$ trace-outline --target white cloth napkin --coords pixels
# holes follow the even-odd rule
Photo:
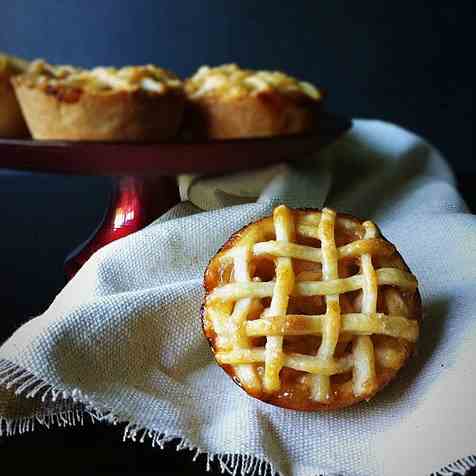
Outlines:
[[[445,467],[460,471],[476,464],[475,393],[476,303],[474,296],[476,280],[476,221],[459,197],[450,170],[437,151],[420,138],[400,128],[383,122],[358,120],[344,138],[315,157],[262,171],[251,189],[246,185],[253,173],[216,179],[196,178],[182,181],[182,194],[192,200],[181,203],[144,230],[113,243],[97,252],[57,297],[45,313],[22,326],[0,349],[0,384],[0,427],[5,434],[32,429],[34,422],[75,424],[86,411],[106,421],[128,421],[127,436],[149,439],[156,445],[178,436],[182,446],[217,458],[224,469],[255,474],[266,468],[287,476],[338,475],[426,475]],[[202,275],[209,259],[232,233],[249,222],[270,213],[277,203],[306,207],[330,207],[377,221],[386,237],[394,242],[419,280],[425,308],[419,353],[391,384],[370,402],[333,413],[303,413],[276,408],[249,397],[215,364],[201,330],[199,311],[202,297]]]

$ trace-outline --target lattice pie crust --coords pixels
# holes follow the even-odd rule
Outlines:
[[[348,215],[337,214],[332,209],[314,210],[296,210],[282,205],[274,209],[273,215],[247,226],[233,236],[210,262],[205,274],[205,298],[202,310],[203,327],[219,365],[250,395],[278,406],[302,410],[324,410],[341,408],[370,398],[395,376],[411,354],[418,338],[421,315],[421,303],[416,280],[393,245],[382,237],[377,227],[370,221],[362,222]]]

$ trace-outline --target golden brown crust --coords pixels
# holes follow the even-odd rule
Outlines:
[[[376,375],[377,385],[371,393],[364,396],[355,396],[352,391],[351,379],[346,383],[337,387],[330,402],[323,403],[309,399],[305,387],[300,387],[298,380],[304,374],[287,368],[282,369],[282,379],[283,385],[279,392],[272,394],[251,391],[243,386],[235,372],[234,366],[218,363],[233,380],[237,384],[252,396],[268,403],[290,409],[305,411],[327,411],[339,409],[353,405],[363,400],[369,400],[393,379],[401,368],[405,365],[415,349],[415,343],[404,339],[372,334],[371,338],[377,353],[380,348],[385,349],[395,347],[400,354],[397,368],[379,367]],[[217,335],[207,315],[207,299],[214,289],[228,279],[223,269],[221,259],[228,251],[237,245],[250,228],[255,226],[259,227],[271,218],[265,217],[255,222],[251,223],[232,235],[217,253],[210,261],[204,275],[204,286],[205,294],[201,310],[202,328],[213,353],[218,352]],[[418,289],[414,291],[402,291],[400,295],[408,308],[408,318],[421,322],[422,316],[421,298]],[[409,272],[409,268],[393,245],[380,234],[379,238],[389,244],[385,248],[383,260],[390,260],[403,270]],[[338,218],[344,218],[358,226],[362,225],[363,221],[346,214],[337,214]],[[301,215],[310,212],[321,212],[317,209],[293,209],[293,215]],[[313,355],[316,351],[311,344]],[[391,255],[387,252],[392,249]]]
[[[39,59],[34,61],[28,66],[23,79],[24,83],[33,86],[39,86],[45,89],[58,88],[64,88],[79,89],[100,94],[108,94],[116,90],[134,91],[140,89],[160,94],[170,89],[182,89],[183,85],[180,79],[172,72],[151,64],[139,66],[125,66],[121,68],[99,66],[89,70],[69,65],[51,65]]]
[[[0,137],[7,138],[18,138],[27,137],[29,134],[28,129],[13,89],[10,83],[9,77],[3,77],[0,73],[0,108],[1,112],[0,117]]]
[[[49,91],[23,84],[21,78],[16,78],[14,82],[15,90],[25,117],[34,138],[39,139],[114,141],[160,141],[169,139],[175,136],[180,125],[183,111],[183,94],[173,91],[160,95],[153,95],[140,91],[133,92],[119,91],[107,95],[63,89]]]
[[[225,65],[217,68],[200,68],[197,73],[186,81],[185,86],[188,101],[185,116],[185,130],[191,137],[221,139],[251,137],[260,137],[304,133],[313,127],[321,106],[322,94],[311,85],[297,80],[279,72],[243,70],[235,65]],[[208,87],[207,82],[211,80],[212,87]]]
[[[187,125],[193,137],[219,139],[254,137],[262,137],[303,133],[313,128],[316,109],[306,97],[299,100],[272,92],[267,92],[252,96],[247,96],[226,100],[212,96],[205,96],[196,100],[187,102],[186,117]]]
[[[18,138],[27,137],[29,133],[19,105],[12,86],[10,82],[10,78],[17,74],[21,73],[24,67],[26,67],[26,63],[16,58],[12,58],[0,54],[0,137],[7,138]]]
[[[67,67],[52,67],[39,61],[32,64],[28,73],[15,77],[12,82],[28,125],[35,139],[67,140],[118,141],[163,141],[174,137],[178,132],[182,119],[184,104],[184,95],[181,83],[164,70],[152,66],[124,68],[120,70],[112,68],[96,68],[90,71]],[[147,86],[152,83],[152,89]]]

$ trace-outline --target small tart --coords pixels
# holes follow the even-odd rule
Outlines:
[[[26,119],[34,138],[41,139],[137,141],[157,141],[169,139],[177,134],[182,118],[184,103],[184,95],[181,80],[172,73],[153,65],[123,67],[119,69],[111,67],[98,67],[88,70],[66,65],[62,66],[52,66],[41,60],[36,60],[25,73],[12,80]]]
[[[22,73],[27,69],[28,63],[22,59],[0,53],[0,137],[7,138],[21,138],[29,135],[28,129],[24,119],[14,91],[10,81],[12,77]]]
[[[188,127],[192,130],[192,135],[214,138],[258,137],[289,134],[302,133],[312,128],[323,97],[322,92],[310,83],[296,79],[282,72],[242,69],[234,63],[211,68],[204,65],[190,78],[186,81],[185,86],[188,101],[187,118]]]
[[[417,281],[394,246],[384,238],[373,223],[335,212],[331,209],[301,210],[278,206],[273,214],[247,226],[233,235],[210,261],[204,276],[205,299],[202,308],[202,326],[217,362],[233,380],[251,396],[277,406],[298,410],[315,411],[340,409],[370,399],[394,378],[410,357],[418,339],[422,313]]]

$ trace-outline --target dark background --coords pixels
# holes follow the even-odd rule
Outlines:
[[[446,2],[446,7],[431,2],[299,1],[284,2],[256,1],[232,1],[18,0],[0,0],[0,50],[29,58],[42,57],[53,63],[69,63],[87,66],[156,63],[186,77],[202,64],[216,65],[226,62],[236,62],[245,67],[280,69],[312,82],[328,91],[329,109],[354,117],[378,118],[402,125],[422,135],[439,148],[453,166],[465,197],[471,206],[475,201],[472,183],[476,177],[476,164],[473,158],[473,49],[474,7],[471,1]],[[0,300],[1,306],[0,339],[5,338],[23,321],[42,312],[65,283],[61,263],[67,253],[88,236],[100,219],[111,187],[107,178],[74,177],[22,174],[0,171]],[[43,446],[47,452],[57,445],[100,449],[102,469],[153,469],[165,462],[158,451],[139,450],[133,445],[121,446],[119,432],[101,429],[65,430],[13,438],[0,444],[13,451],[29,446]],[[187,458],[168,455],[174,469],[193,468]]]

